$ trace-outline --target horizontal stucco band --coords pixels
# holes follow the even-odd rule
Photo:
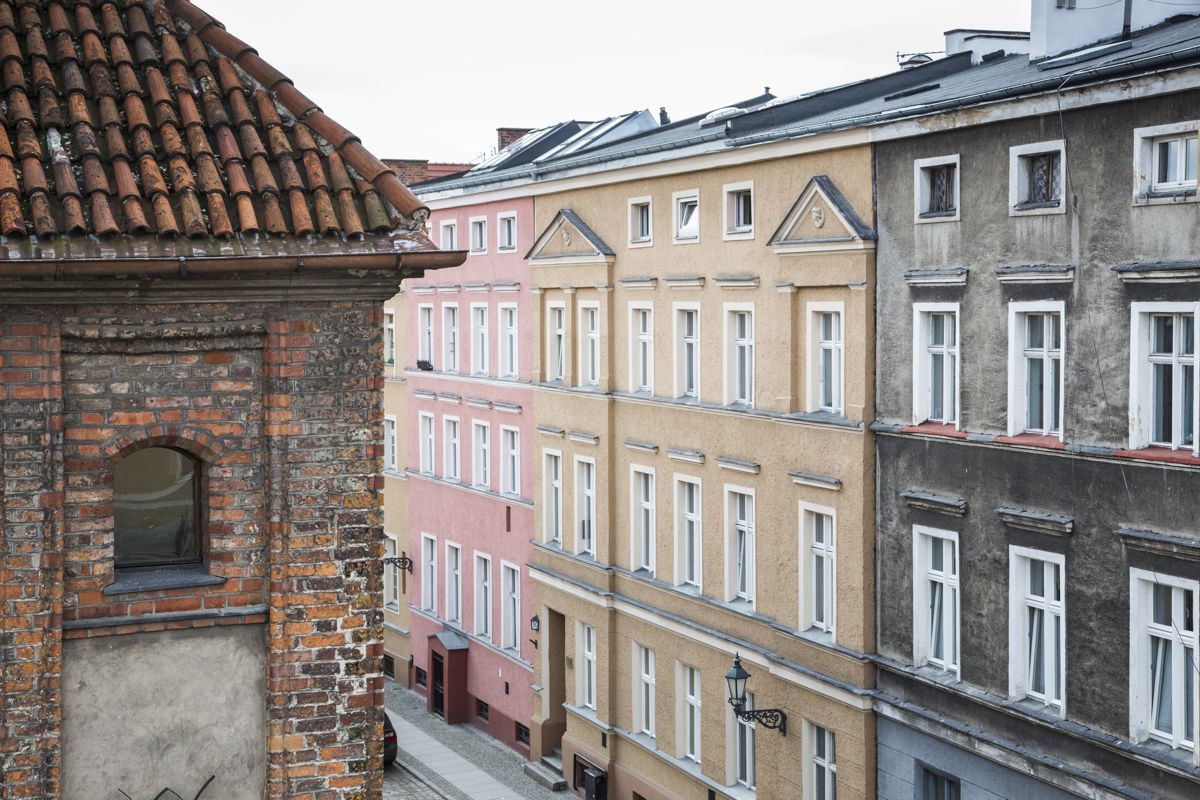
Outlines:
[[[441,626],[443,630],[463,637],[476,647],[481,647],[505,658],[519,667],[527,671],[532,671],[533,665],[529,662],[514,655],[512,651],[497,647],[495,644],[429,613],[429,611],[410,603],[408,607],[411,614],[424,618],[434,624]]]
[[[767,669],[770,675],[860,711],[870,711],[875,690],[862,688],[834,679],[784,658],[769,650],[746,640],[733,638],[711,628],[652,607],[618,593],[600,590],[538,564],[529,564],[529,570],[532,580],[549,588],[596,605],[623,613],[729,655],[739,654],[747,662]]]

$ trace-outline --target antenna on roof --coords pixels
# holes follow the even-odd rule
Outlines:
[[[925,52],[905,53],[897,52],[896,57],[898,62],[902,69],[909,69],[930,63],[934,60],[932,56],[936,54],[941,54],[946,51],[923,51]]]

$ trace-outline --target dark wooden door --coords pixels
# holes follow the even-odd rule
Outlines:
[[[433,698],[433,709],[435,714],[444,718],[445,712],[445,670],[443,657],[435,652],[432,656],[432,676]]]

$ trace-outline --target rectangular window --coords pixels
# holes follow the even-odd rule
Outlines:
[[[397,437],[396,419],[393,417],[385,417],[384,424],[384,466],[385,470],[394,472],[398,470]]]
[[[634,703],[633,715],[636,730],[651,737],[655,737],[655,651],[641,645],[634,644],[634,667],[635,683],[633,695]]]
[[[1061,555],[1010,545],[1010,695],[1014,698],[1028,697],[1061,710],[1064,704],[1065,660],[1065,558]]]
[[[599,306],[582,306],[580,310],[580,325],[579,338],[580,368],[578,381],[580,386],[599,386],[600,352]]]
[[[530,732],[529,727],[519,722],[515,722],[515,738],[518,743],[527,747],[530,745]]]
[[[630,199],[629,204],[629,241],[632,246],[646,246],[652,243],[652,209],[651,198],[647,197]]]
[[[577,531],[576,552],[595,557],[594,529],[596,508],[595,477],[595,465],[593,461],[580,459],[576,459],[575,492]]]
[[[701,485],[698,479],[677,478],[676,489],[676,584],[693,586],[699,589],[701,580],[701,552],[702,534]]]
[[[836,588],[835,526],[833,509],[801,505],[800,513],[802,536],[802,564],[801,629],[815,629],[832,633],[834,629]]]
[[[432,305],[421,305],[418,309],[418,330],[419,360],[432,364],[434,348],[434,309]]]
[[[951,221],[959,219],[959,155],[933,157],[914,161],[915,179],[914,194],[916,218],[917,223]]]
[[[516,249],[517,245],[517,219],[515,213],[497,214],[498,238],[497,251],[512,251]]]
[[[502,564],[502,647],[506,649],[519,650],[520,592],[520,572],[518,567],[507,564]]]
[[[580,624],[579,660],[581,665],[580,674],[580,693],[579,704],[584,707],[596,710],[596,634],[593,627]]]
[[[492,637],[492,577],[491,573],[492,563],[490,556],[476,553],[474,572],[475,589],[474,598],[474,630],[477,635],[489,641]]]
[[[630,305],[630,391],[637,392],[653,393],[653,308]]]
[[[916,304],[914,311],[914,423],[926,421],[958,425],[958,381],[959,363],[958,304]]]
[[[419,465],[420,472],[427,475],[432,475],[435,471],[435,432],[433,415],[422,412],[419,416],[419,456],[420,460]]]
[[[455,372],[459,370],[458,321],[458,305],[443,305],[443,349],[444,371]]]
[[[1134,171],[1135,181],[1133,201],[1136,205],[1153,202],[1176,202],[1185,198],[1195,198],[1197,186],[1197,133],[1200,128],[1200,121],[1192,120],[1143,128],[1134,129]]]
[[[461,548],[457,545],[447,543],[446,548],[446,582],[445,619],[450,622],[461,624],[462,596],[462,580]]]
[[[491,489],[490,472],[490,425],[485,422],[474,421],[472,427],[473,448],[472,461],[472,482],[474,486],[487,489]]]
[[[384,358],[386,364],[391,365],[395,363],[396,353],[395,320],[395,314],[389,311],[384,313]]]
[[[472,321],[471,364],[472,374],[487,374],[489,369],[489,330],[488,307],[484,305],[472,305],[471,309]]]
[[[959,674],[959,585],[958,538],[957,533],[914,526],[914,660],[918,666],[928,663],[950,673]]]
[[[544,535],[543,539],[546,543],[562,547],[562,459],[560,453],[547,451],[544,454],[544,472],[543,476],[544,496]]]
[[[727,368],[726,403],[749,406],[754,405],[754,317],[752,309],[729,309],[727,305],[726,358]]]
[[[749,490],[727,489],[727,521],[728,565],[727,600],[739,599],[753,603],[755,595],[755,498]]]
[[[516,305],[505,305],[499,307],[500,319],[500,358],[501,378],[516,378],[518,374],[518,314]]]
[[[699,669],[681,664],[682,707],[680,717],[682,721],[681,728],[682,756],[699,763],[701,756],[701,730],[703,723],[701,715],[701,677]]]
[[[392,563],[384,566],[384,598],[385,606],[397,610],[399,609],[400,589],[400,571],[398,565]],[[398,554],[397,538],[389,534],[385,534],[385,558],[395,558]]]
[[[459,420],[452,417],[444,417],[444,446],[443,477],[452,481],[460,481],[461,473],[461,455],[459,429]]]
[[[652,471],[636,468],[631,469],[631,524],[633,557],[631,567],[635,570],[645,570],[652,574],[655,570],[655,535],[656,523],[655,476]]]
[[[1193,752],[1193,763],[1197,762],[1196,731],[1200,721],[1200,706],[1197,702],[1196,684],[1199,672],[1197,620],[1200,615],[1200,582],[1138,569],[1131,569],[1131,626],[1130,659],[1131,734],[1134,741],[1158,740],[1174,748]]]
[[[754,238],[753,181],[723,185],[724,205],[724,240],[748,239]]]
[[[820,726],[810,724],[809,729],[811,744],[809,749],[811,760],[811,777],[812,797],[816,800],[836,800],[837,795],[836,786],[836,749],[834,733]]]
[[[519,497],[521,490],[520,457],[520,432],[517,428],[501,427],[502,441],[501,457],[502,461],[502,493]]]
[[[458,250],[457,233],[457,227],[456,222],[441,222],[441,250]]]
[[[427,685],[427,673],[423,668],[416,667],[414,670],[415,678],[415,682],[417,686],[424,687]]]
[[[1065,206],[1062,201],[1065,170],[1065,144],[1062,140],[1010,147],[1010,215],[1049,213],[1065,213]]]
[[[844,377],[844,347],[841,303],[810,303],[808,308],[809,318],[809,358],[808,411],[826,411],[840,416],[844,413],[843,395]]]
[[[1196,451],[1197,443],[1195,432],[1200,416],[1200,404],[1196,389],[1196,353],[1197,305],[1190,303],[1139,303],[1132,303],[1131,363],[1130,390],[1130,446],[1135,449],[1148,446],[1157,446]]]
[[[1062,430],[1064,337],[1062,303],[1010,303],[1010,435],[1025,432],[1061,435]]]
[[[1193,132],[1169,136],[1160,137],[1153,140],[1153,190],[1168,192],[1176,190],[1197,187],[1197,134]]]
[[[696,189],[683,192],[677,192],[673,194],[674,236],[675,243],[691,243],[699,240],[699,194]]]
[[[487,252],[487,220],[483,217],[478,218],[472,218],[470,221],[470,251],[473,255]]]
[[[735,755],[737,783],[753,790],[756,785],[755,728],[753,720],[748,720],[735,716],[736,733],[735,738],[736,751]],[[749,711],[754,709],[754,698],[753,693],[747,692],[745,698],[745,709]]]
[[[960,800],[960,783],[956,780],[927,769],[922,769],[922,800]]]
[[[547,341],[547,381],[564,381],[566,359],[565,342],[565,308],[561,306],[552,306],[548,308]]]
[[[422,581],[421,592],[421,608],[436,615],[437,581],[437,543],[435,538],[424,534],[422,540],[422,549],[421,572]]]
[[[675,356],[676,370],[675,397],[684,399],[699,400],[700,394],[700,348],[699,307],[680,307],[676,306],[676,352]]]
[[[489,704],[481,700],[476,700],[476,716],[485,721],[489,720],[490,709]]]

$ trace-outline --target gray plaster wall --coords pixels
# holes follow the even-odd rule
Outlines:
[[[966,430],[1002,434],[1006,431],[1008,301],[1013,300],[1063,300],[1066,312],[1065,437],[1068,442],[1123,447],[1127,437],[1129,362],[1129,302],[1137,300],[1195,300],[1200,294],[1196,284],[1126,287],[1110,267],[1122,262],[1195,259],[1200,252],[1200,204],[1137,206],[1133,205],[1134,128],[1197,119],[1200,91],[1159,97],[984,126],[953,128],[916,138],[876,144],[878,249],[877,415],[885,423],[912,422],[912,306],[913,302],[961,302],[961,419]],[[1066,214],[1029,217],[1008,216],[1009,147],[1062,138],[1066,140],[1068,199],[1075,198]],[[959,154],[961,221],[919,225],[914,222],[914,159]],[[1003,286],[992,271],[999,266],[1073,262],[1077,267],[1074,283],[1039,286]],[[969,274],[966,287],[909,287],[903,277],[907,269],[967,267]]]
[[[202,800],[261,800],[265,787],[265,630],[260,624],[216,627],[64,641],[63,686],[63,800],[123,800],[120,789],[136,800],[154,797],[166,787],[191,800],[210,776],[217,776],[202,796]]]

